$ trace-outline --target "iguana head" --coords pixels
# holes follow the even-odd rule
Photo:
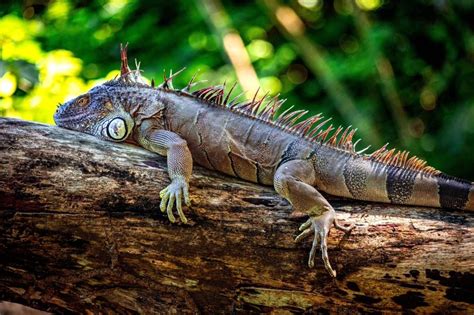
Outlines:
[[[107,83],[95,87],[86,93],[75,98],[65,103],[59,107],[54,115],[55,122],[58,126],[90,134],[106,140],[115,141],[124,141],[130,134],[134,126],[134,121],[131,116],[125,109],[120,97],[116,96],[118,87],[112,87]]]
[[[121,74],[117,78],[95,87],[86,93],[75,98],[63,104],[59,107],[54,115],[55,122],[58,126],[94,135],[100,138],[116,142],[123,141],[130,135],[135,124],[131,114],[135,111],[134,107],[140,102],[137,91],[151,87],[143,81],[137,64],[137,69],[133,71],[129,69],[127,58],[127,46],[121,47]]]

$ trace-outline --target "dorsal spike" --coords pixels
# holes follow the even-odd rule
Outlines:
[[[232,109],[233,108],[237,107],[240,103],[241,102],[237,101],[245,92],[243,91],[241,92],[237,95],[228,103],[228,107]]]
[[[168,85],[170,89],[174,89],[173,82],[173,72],[171,68],[170,70],[170,74],[167,80],[168,81],[167,85]]]
[[[401,165],[405,165],[408,157],[409,156],[409,152],[407,151],[403,151],[401,159]]]
[[[141,71],[140,68],[141,62],[139,62],[136,58],[134,59],[135,63],[136,71],[140,72]]]
[[[268,92],[264,94],[264,95],[260,100],[256,101],[255,102],[252,106],[253,107],[252,111],[252,115],[256,115],[257,114],[259,109],[263,102],[266,98],[268,96]]]
[[[357,130],[357,128],[355,128],[351,130],[344,141],[342,145],[343,145],[343,148],[347,148],[348,147],[352,150],[354,146],[352,143],[353,136],[354,136]],[[360,140],[361,139],[357,140],[360,141]]]
[[[220,90],[217,94],[215,98],[216,105],[217,104],[221,106],[222,106],[223,99],[224,97],[225,89],[225,85],[223,85]]]
[[[221,86],[221,90],[220,92],[215,99],[215,101],[217,104],[222,106],[222,104],[224,97],[226,86],[226,80],[224,80],[223,84]]]
[[[302,134],[307,138],[308,138],[309,132],[316,122],[323,118],[318,114],[319,115],[315,115],[305,120],[298,124],[299,126],[298,128],[301,133]]]
[[[337,137],[339,133],[343,130],[343,127],[341,126],[340,125],[337,129],[327,142],[328,144],[332,146],[336,146],[337,142]]]
[[[170,71],[170,76],[165,80],[169,81],[167,85],[170,87],[168,88],[174,89],[173,86],[172,80],[177,76],[183,72],[186,68],[187,67],[183,67],[183,68],[179,70],[173,74],[173,72],[171,68]]]
[[[155,81],[152,77],[151,81],[151,85],[153,89],[155,86]]]
[[[372,159],[377,159],[379,155],[386,151],[386,147],[387,147],[389,143],[387,143],[379,149],[373,152],[370,156]]]
[[[163,82],[157,87],[164,89],[169,89],[168,80],[167,76],[166,75],[166,70],[163,70]]]
[[[244,103],[240,106],[239,105],[239,110],[242,111],[247,111],[251,116],[254,109],[256,98],[258,93],[260,89],[260,86],[256,91],[253,97],[252,101],[248,101]]]
[[[218,92],[218,90],[214,89],[210,89],[209,91],[202,95],[202,99],[205,100],[207,100],[209,102],[213,102],[213,98]]]
[[[260,89],[260,87],[258,87],[255,93],[251,102],[252,103],[254,103],[258,94],[258,93]]]
[[[251,114],[252,108],[252,104],[254,103],[250,102],[243,102],[245,103],[241,103],[238,107],[238,108],[240,111],[244,111],[248,113],[249,114]]]
[[[358,139],[352,146],[352,150],[355,151],[356,149],[357,144],[362,140],[360,139]]]
[[[281,106],[282,102],[280,102],[279,98],[278,100],[279,94],[278,94],[269,100],[268,104],[271,108],[270,115],[269,113],[269,118],[274,118],[275,115]]]
[[[271,116],[272,118],[274,111],[274,106],[273,97],[270,101],[269,100],[260,114],[260,117],[266,121],[268,121]]]
[[[285,115],[286,116],[282,118],[281,123],[284,125],[288,125],[290,128],[292,125],[291,123],[290,125],[290,120],[296,116],[297,116],[303,112],[305,111],[303,110],[295,110],[297,111],[292,111]]]
[[[390,164],[391,160],[392,157],[396,149],[394,149],[394,148],[390,150],[384,154],[382,161],[382,163],[386,164]]]
[[[215,102],[215,98],[217,97],[220,92],[221,91],[219,86],[214,86],[207,92],[203,94],[202,99],[206,100],[209,102],[213,102],[217,104],[217,102]]]
[[[225,107],[228,103],[229,98],[230,96],[237,84],[237,82],[234,82],[230,89],[227,93],[226,97],[224,99],[223,104]]]
[[[413,168],[415,164],[415,162],[417,158],[416,156],[414,156],[410,157],[407,161],[406,164],[408,167],[412,167]]]
[[[243,105],[239,107],[240,110],[247,111],[250,116],[256,117],[256,113],[257,113],[260,106],[263,101],[263,99],[257,100],[256,98],[259,91],[259,88],[258,88],[252,100],[243,104]]]
[[[295,111],[295,113],[299,113],[293,117],[288,123],[288,124],[290,127],[294,127],[297,121],[307,114],[309,112],[306,110],[298,110],[300,111]]]
[[[124,47],[121,42],[120,47],[121,65],[121,76],[124,76],[130,73],[131,71],[128,64],[128,59],[127,55],[128,43],[126,43]]]
[[[197,97],[200,98],[204,98],[207,94],[213,90],[213,87],[207,87],[193,92],[192,94]]]
[[[346,135],[347,137],[348,133],[352,126],[351,125],[349,126],[345,129],[338,142],[336,146],[340,148],[341,147],[345,144],[346,140]]]
[[[305,134],[310,127],[311,127],[312,123],[314,117],[310,117],[296,124],[293,128],[298,134],[305,135]]]
[[[277,123],[282,124],[282,120],[286,118],[287,113],[291,112],[291,111],[294,107],[294,105],[291,105],[291,106],[278,116]]]
[[[326,139],[330,132],[334,129],[332,123],[327,129],[321,132],[318,136],[319,140],[320,139],[322,143],[325,142]]]
[[[273,116],[272,118],[273,120],[277,120],[280,115],[278,115],[278,112],[282,106],[287,100],[288,99],[276,99],[273,112]]]
[[[312,129],[312,130],[308,136],[308,137],[312,138],[314,137],[318,137],[320,133],[319,132],[317,136],[316,134],[324,125],[332,119],[333,118],[328,118]],[[321,118],[323,118],[322,116]]]
[[[399,151],[397,151],[395,155],[393,157],[391,161],[391,164],[395,166],[398,166],[398,164],[401,152]]]
[[[366,151],[372,146],[370,145],[367,146],[367,147],[357,152],[356,153],[360,155]],[[356,142],[357,143],[360,139]]]
[[[180,90],[183,92],[190,92],[191,88],[197,84],[198,83],[194,83],[194,81],[196,77],[199,72],[199,70],[195,73],[194,73],[192,77],[186,86],[182,89]]]

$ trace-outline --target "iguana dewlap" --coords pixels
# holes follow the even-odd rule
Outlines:
[[[125,141],[134,143],[159,154],[167,156],[168,171],[171,181],[170,185],[160,192],[160,210],[166,211],[171,222],[175,222],[174,207],[183,223],[187,221],[182,209],[182,202],[190,203],[188,187],[193,161],[207,168],[257,183],[274,186],[275,190],[292,204],[294,210],[308,214],[309,218],[301,227],[296,240],[315,234],[309,258],[309,266],[313,267],[316,248],[320,244],[323,261],[331,275],[336,275],[329,262],[327,251],[327,236],[332,225],[347,232],[353,228],[338,225],[333,208],[318,190],[339,196],[369,201],[459,209],[474,210],[474,183],[443,174],[416,157],[411,157],[404,151],[387,150],[385,146],[369,155],[355,149],[356,143],[352,142],[355,129],[325,127],[328,121],[318,115],[303,119],[307,111],[286,111],[280,114],[276,114],[284,101],[266,97],[242,103],[229,101],[230,91],[226,94],[223,86],[212,86],[191,93],[192,81],[184,90],[174,90],[171,83],[172,77],[166,78],[162,85],[156,88],[142,82],[139,70],[131,71],[127,62],[126,49],[121,50],[122,59],[121,76],[96,87],[59,107],[54,117],[58,126],[91,134],[103,139],[119,142]]]

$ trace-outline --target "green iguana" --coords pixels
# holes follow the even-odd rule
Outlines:
[[[301,225],[297,241],[314,234],[308,265],[313,268],[316,250],[319,242],[324,265],[333,277],[337,275],[330,264],[327,251],[327,236],[332,225],[348,233],[354,226],[344,227],[337,223],[335,210],[319,191],[339,196],[361,200],[399,204],[474,210],[474,183],[447,175],[429,166],[423,161],[405,151],[388,150],[386,145],[370,154],[355,150],[358,142],[352,142],[356,129],[325,127],[329,120],[320,115],[305,117],[307,110],[277,112],[284,101],[276,98],[265,97],[243,102],[229,99],[235,84],[226,94],[224,86],[212,86],[191,92],[193,80],[182,90],[174,89],[172,84],[173,74],[157,87],[144,83],[137,65],[137,70],[129,70],[126,47],[121,49],[121,75],[60,106],[54,116],[55,123],[59,126],[91,134],[102,139],[118,142],[130,142],[167,157],[168,172],[172,183],[160,192],[162,212],[166,211],[170,221],[175,222],[174,207],[183,223],[188,222],[182,210],[182,199],[189,206],[188,184],[192,173],[193,161],[207,168],[263,185],[273,185],[276,191],[290,202],[294,210],[309,215],[309,219]]]

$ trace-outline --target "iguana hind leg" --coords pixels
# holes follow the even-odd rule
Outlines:
[[[354,227],[344,227],[337,224],[335,211],[326,199],[312,186],[315,181],[315,172],[311,163],[304,160],[294,160],[282,164],[277,170],[274,177],[274,186],[276,191],[290,202],[293,206],[295,211],[304,212],[311,217],[299,227],[301,233],[296,237],[295,241],[299,241],[315,233],[309,257],[308,263],[309,267],[313,267],[317,245],[320,244],[322,258],[326,269],[334,278],[336,273],[331,266],[329,260],[327,250],[327,238],[332,225],[341,230],[348,232]]]

